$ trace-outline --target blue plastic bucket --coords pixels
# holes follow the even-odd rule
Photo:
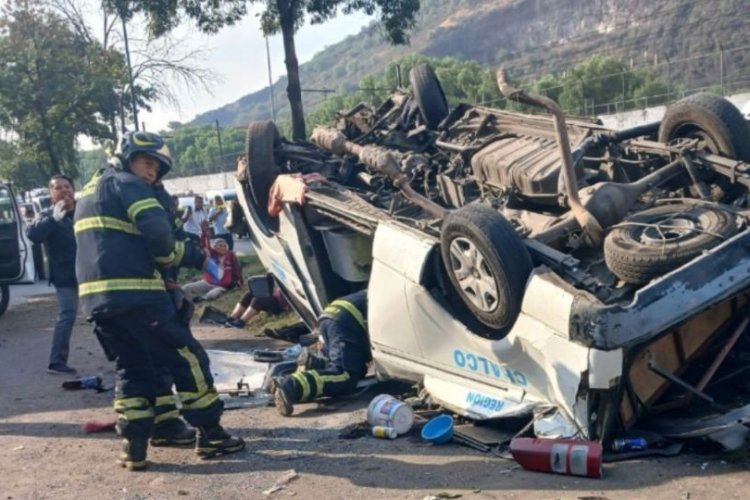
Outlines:
[[[447,443],[452,439],[453,433],[453,420],[452,416],[443,414],[429,420],[422,429],[421,436],[423,439],[437,445]]]

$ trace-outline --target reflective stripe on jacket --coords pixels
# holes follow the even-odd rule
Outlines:
[[[359,327],[367,333],[367,295],[365,290],[345,296],[332,302],[324,309],[321,319],[325,318],[350,323],[353,328]]]
[[[203,257],[199,250],[175,240],[169,216],[157,199],[153,187],[129,172],[108,168],[97,173],[82,191],[76,210],[74,230],[78,247],[76,266],[82,308],[87,315],[95,317],[127,311],[144,304],[171,303],[158,270],[162,267],[184,264],[194,265],[202,263]]]

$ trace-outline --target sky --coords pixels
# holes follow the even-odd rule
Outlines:
[[[147,130],[164,130],[169,121],[187,122],[199,114],[235,101],[245,95],[256,91],[268,85],[268,76],[265,41],[260,31],[258,18],[250,14],[236,26],[225,28],[216,35],[204,35],[194,28],[181,27],[177,34],[192,48],[206,49],[206,58],[195,63],[213,72],[219,80],[213,87],[212,94],[196,90],[190,92],[177,86],[181,109],[175,109],[163,103],[156,103],[151,113],[139,112],[139,120],[145,124]],[[307,24],[300,29],[295,38],[298,59],[301,64],[312,59],[312,55],[358,31],[373,19],[359,12],[348,16],[341,15],[324,24],[312,26]],[[271,68],[274,81],[285,72],[283,45],[281,34],[269,37]],[[276,98],[283,99],[284,95]]]

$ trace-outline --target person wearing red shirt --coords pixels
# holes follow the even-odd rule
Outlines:
[[[241,267],[237,258],[234,252],[230,251],[227,242],[222,239],[215,239],[212,244],[211,253],[211,257],[217,265],[218,272],[216,276],[208,271],[203,273],[203,278],[199,281],[187,284],[182,287],[183,291],[188,299],[194,302],[198,302],[206,300],[214,300],[232,288],[242,285]]]

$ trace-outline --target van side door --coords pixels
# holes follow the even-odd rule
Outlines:
[[[24,267],[22,263],[22,256],[21,247],[23,240],[21,232],[22,227],[16,202],[9,185],[0,183],[0,282],[9,282],[19,280],[24,275]]]

